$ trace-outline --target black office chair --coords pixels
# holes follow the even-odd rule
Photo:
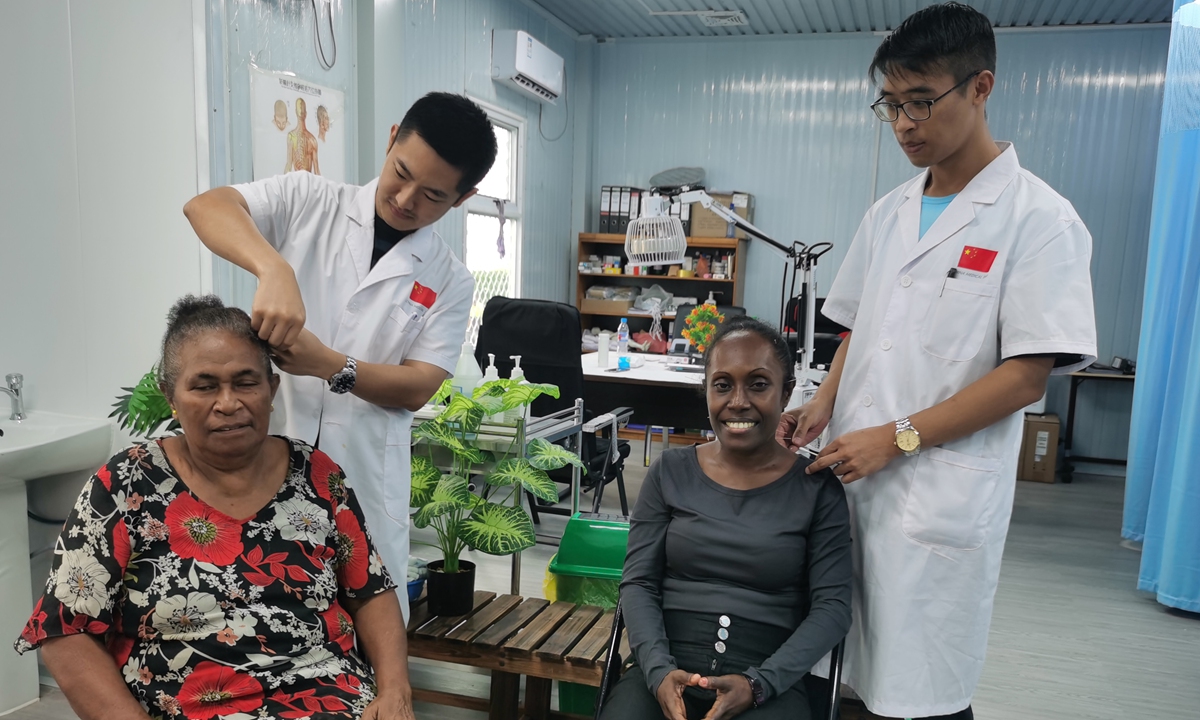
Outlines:
[[[544,395],[534,401],[531,412],[536,418],[574,406],[575,399],[583,397],[583,375],[581,359],[581,318],[576,307],[551,301],[516,299],[497,296],[490,299],[485,307],[478,336],[476,359],[485,368],[488,353],[495,355],[495,364],[501,377],[508,377],[514,366],[511,356],[520,355],[525,378],[531,382],[555,384],[561,390],[559,399]],[[624,461],[630,454],[630,444],[614,437],[598,437],[603,428],[627,423],[633,412],[631,408],[617,408],[598,417],[594,411],[585,408],[585,432],[580,456],[588,470],[581,482],[582,491],[592,492],[592,511],[599,512],[605,485],[616,480],[623,515],[629,516],[628,501],[623,477]],[[536,524],[540,513],[570,516],[571,509],[544,505],[530,496],[531,517]],[[566,486],[559,490],[559,500],[565,499],[570,495],[571,472],[569,467],[549,473],[552,479]],[[611,449],[614,441],[617,449],[615,459]]]
[[[809,691],[808,697],[813,718],[823,720],[838,720],[840,715],[840,690],[845,644],[844,638],[830,652],[830,677],[826,680],[810,675],[805,676],[804,681]],[[621,604],[619,599],[615,611],[601,683],[597,696],[593,720],[599,720],[601,711],[608,696],[624,669],[624,662],[619,653],[621,636],[624,629],[624,618]]]
[[[821,314],[825,298],[817,298],[814,328],[814,362],[829,367],[841,342],[841,334],[850,330]],[[805,301],[802,295],[788,301],[785,313],[785,337],[794,354],[798,355],[800,347],[803,343],[806,322],[805,313]]]

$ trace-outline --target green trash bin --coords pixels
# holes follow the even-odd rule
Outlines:
[[[547,584],[547,597],[556,600],[599,606],[608,609],[616,607],[628,540],[629,524],[625,516],[597,513],[575,513],[567,523],[558,552],[549,562]],[[598,689],[590,686],[573,683],[559,682],[559,711],[589,716],[593,713]]]

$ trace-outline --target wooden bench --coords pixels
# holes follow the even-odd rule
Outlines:
[[[413,700],[489,712],[489,720],[517,720],[522,716],[519,700],[521,674],[527,676],[524,714],[535,720],[585,717],[550,711],[552,679],[600,687],[614,613],[594,606],[476,591],[472,613],[454,617],[431,616],[425,603],[414,605],[407,630],[410,656],[491,670],[491,698],[480,698],[426,689],[413,688]]]

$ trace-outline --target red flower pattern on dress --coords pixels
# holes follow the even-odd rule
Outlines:
[[[353,694],[361,694],[362,682],[358,677],[350,675],[343,674],[335,677],[335,684],[342,689]]]
[[[346,492],[345,487],[345,476],[339,466],[326,454],[318,450],[314,450],[310,458],[311,470],[311,480],[318,495],[323,499],[333,504],[335,511],[344,501]]]
[[[36,646],[48,636],[43,626],[49,615],[42,609],[42,605],[44,598],[39,599],[21,634],[21,638],[31,645]]]
[[[184,681],[177,698],[183,713],[190,720],[207,720],[215,716],[250,712],[263,705],[263,690],[261,684],[253,677],[210,661],[205,661],[198,664]]]
[[[122,668],[126,663],[131,655],[135,644],[135,638],[119,633],[110,634],[107,645],[107,649],[110,655],[113,659],[118,669]]]
[[[63,621],[63,635],[70,635],[82,633],[99,636],[104,636],[110,629],[110,624],[92,618],[83,614],[78,614],[73,616],[69,622]],[[60,616],[64,616],[64,610],[60,605],[59,612]]]
[[[328,640],[337,643],[343,652],[349,652],[354,644],[354,630],[353,621],[349,614],[335,601],[329,609],[320,614],[325,626]]]
[[[183,559],[194,559],[220,566],[234,562],[243,550],[241,524],[201,502],[187,493],[182,493],[166,508],[165,519],[169,534],[170,548]]]
[[[361,589],[367,582],[368,576],[369,556],[366,538],[358,519],[353,512],[346,510],[336,513],[335,520],[338,546],[335,566],[340,586],[353,590]]]
[[[111,474],[107,466],[102,467],[96,472],[96,476],[101,482],[104,485],[105,489],[111,491]]]
[[[82,533],[66,527],[60,541],[70,551],[87,553],[108,573],[107,598],[99,615],[75,612],[52,593],[40,600],[15,645],[20,653],[41,645],[48,638],[85,633],[101,638],[131,691],[145,699],[153,713],[168,720],[211,719],[242,713],[266,720],[300,719],[317,714],[347,718],[373,697],[371,671],[354,649],[354,627],[345,606],[335,604],[323,613],[317,610],[335,573],[342,592],[364,598],[394,587],[386,571],[371,573],[372,550],[359,504],[336,464],[302,443],[292,442],[287,481],[274,502],[304,501],[326,507],[335,520],[325,536],[286,541],[273,531],[272,519],[232,520],[186,491],[156,442],[118,453],[91,481],[76,507],[80,522],[103,527],[102,532]],[[226,616],[224,624],[214,619],[213,634],[187,643],[162,637],[151,621],[155,610],[163,601],[204,594],[206,608],[215,600]],[[295,654],[300,649],[332,651],[338,663],[331,677],[292,677],[282,691],[276,691],[286,673],[249,662],[249,652],[270,656]],[[206,562],[237,579],[228,584]],[[290,619],[277,625],[266,618],[277,613]],[[173,485],[181,497],[163,490]]]
[[[112,556],[118,563],[122,573],[127,569],[129,560],[131,555],[131,542],[128,528],[123,518],[114,524],[112,540]]]

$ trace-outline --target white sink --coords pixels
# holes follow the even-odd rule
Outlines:
[[[114,427],[111,420],[80,417],[47,412],[31,411],[22,423],[0,418],[0,430],[4,431],[0,439],[0,483],[21,482],[51,475],[82,470],[95,470],[110,457]]]
[[[25,481],[68,472],[97,469],[110,457],[114,426],[111,420],[87,418],[31,410],[23,422],[0,419],[0,526],[0,606],[0,639],[17,638],[32,609],[32,582],[29,555],[29,538]],[[0,654],[0,716],[36,701],[40,695],[36,652],[18,656],[12,651]],[[39,586],[45,578],[37,578]]]

